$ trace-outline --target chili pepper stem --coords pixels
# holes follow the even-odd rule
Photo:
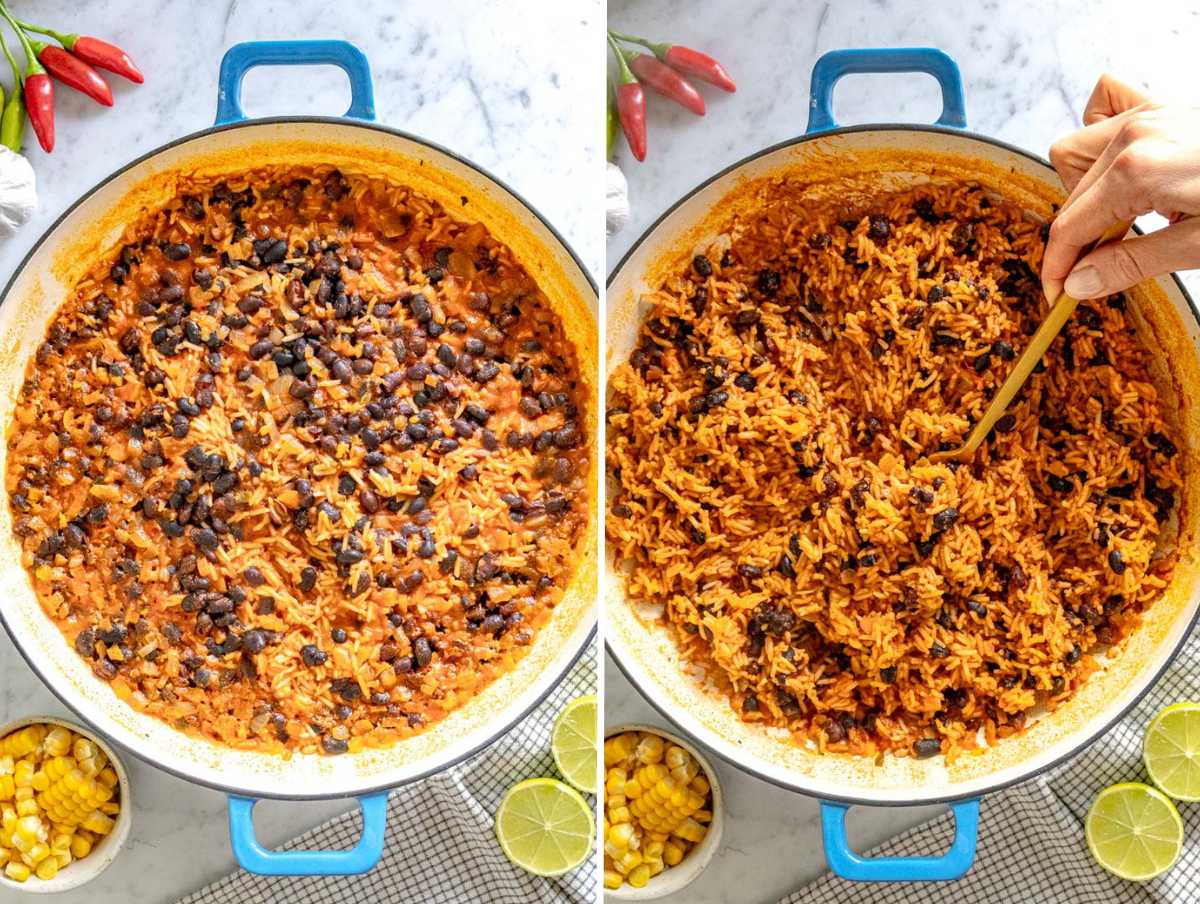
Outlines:
[[[628,84],[637,82],[636,77],[632,74],[622,50],[611,31],[608,35],[608,41],[613,50],[617,60],[618,66],[618,84]]]
[[[27,36],[4,2],[0,0],[0,16],[7,20],[15,32],[27,58],[26,76],[39,73],[44,73],[44,69],[39,62]]]
[[[26,22],[22,20],[17,20],[17,24],[25,31],[38,33],[52,38],[56,41],[69,49],[72,42],[73,35],[61,33],[49,28]]]
[[[657,56],[664,54],[670,45],[662,42],[653,42],[641,37],[617,32],[610,30],[608,33],[610,37],[618,41],[635,44],[648,48]]]
[[[20,68],[7,44],[2,32],[0,32],[0,46],[11,67],[18,91],[20,89],[22,81],[22,76]]]

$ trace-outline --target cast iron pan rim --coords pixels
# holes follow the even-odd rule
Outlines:
[[[584,640],[541,695],[521,712],[498,724],[490,736],[464,753],[396,783],[383,783],[336,793],[297,793],[266,791],[200,779],[151,755],[127,746],[97,727],[87,713],[71,704],[42,671],[22,645],[15,630],[9,625],[0,607],[0,622],[33,672],[70,711],[110,744],[159,769],[185,781],[230,794],[256,798],[300,801],[338,799],[369,794],[409,784],[440,773],[473,757],[505,735],[549,697],[588,648],[597,634],[596,617],[593,610],[590,628]],[[481,166],[437,143],[381,124],[338,117],[306,116],[281,116],[247,120],[200,130],[171,141],[134,159],[97,183],[64,211],[46,230],[16,267],[0,295],[0,305],[5,302],[17,278],[61,223],[98,191],[128,171],[172,148],[211,134],[259,125],[309,123],[349,126],[386,133],[434,150],[473,170],[500,188],[527,210],[545,227],[568,254],[593,291],[598,296],[597,284],[572,247],[554,226],[520,194]]]
[[[802,781],[790,782],[739,762],[732,755],[717,749],[690,732],[657,700],[640,686],[606,638],[605,648],[625,678],[652,707],[674,727],[713,755],[744,772],[778,787],[822,800],[852,805],[898,807],[943,804],[976,798],[1028,781],[1076,756],[1107,732],[1133,709],[1161,678],[1189,638],[1200,618],[1200,606],[1197,606],[1179,640],[1144,689],[1114,716],[1071,749],[1045,765],[1007,780],[994,783],[979,790],[955,794],[935,794],[925,798],[905,800],[881,800],[850,793],[836,794],[812,791]],[[699,192],[743,166],[768,154],[815,139],[843,134],[878,131],[921,131],[970,138],[1001,148],[1048,167],[1049,161],[1028,151],[997,139],[960,129],[927,125],[895,123],[861,125],[835,129],[784,141],[755,152],[728,166],[699,184],[673,204],[648,227],[626,252],[610,273],[605,288],[610,286],[630,258],[670,215]],[[1200,326],[1200,311],[1177,274],[1171,273],[1171,278],[1186,301],[1194,319]],[[1143,231],[1134,225],[1134,231],[1141,235]]]

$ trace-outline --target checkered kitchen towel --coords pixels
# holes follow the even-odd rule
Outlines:
[[[597,691],[597,652],[594,642],[550,697],[506,735],[476,757],[441,774],[393,792],[389,802],[384,852],[380,863],[368,874],[351,877],[263,877],[239,870],[184,898],[179,904],[412,904],[593,904],[598,888],[595,853],[590,861],[564,877],[546,880],[526,873],[510,864],[495,841],[492,816],[504,792],[519,780],[540,775],[557,776],[549,745],[555,717],[568,700]],[[356,844],[361,830],[357,811],[335,818],[283,845],[281,850],[346,848]]]
[[[1178,804],[1185,826],[1185,848],[1179,861],[1167,874],[1143,884],[1119,880],[1097,866],[1087,850],[1082,824],[1093,797],[1106,786],[1120,781],[1148,781],[1141,759],[1141,741],[1145,727],[1160,708],[1184,700],[1200,700],[1200,632],[1192,637],[1163,677],[1125,719],[1077,757],[1040,778],[983,798],[975,866],[960,880],[946,883],[870,884],[851,883],[830,874],[784,899],[780,904],[847,904],[854,902],[877,904],[978,904],[1003,901],[1037,902],[1041,904],[1182,904],[1200,901],[1200,804]],[[872,851],[871,855],[903,856],[933,855],[948,847],[953,836],[953,817],[948,813],[892,839]]]

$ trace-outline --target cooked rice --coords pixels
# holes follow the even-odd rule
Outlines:
[[[606,459],[612,487],[606,533],[632,600],[661,605],[686,658],[706,666],[745,721],[787,727],[798,741],[852,754],[951,755],[1021,730],[1035,708],[1060,705],[1097,667],[1095,652],[1121,642],[1166,587],[1175,563],[1167,526],[1182,479],[1175,438],[1147,372],[1148,359],[1120,295],[1083,303],[995,432],[967,463],[930,465],[926,453],[959,445],[1046,311],[1038,280],[1046,230],[975,186],[930,185],[883,197],[855,216],[805,200],[802,186],[780,179],[756,213],[735,218],[714,246],[646,297],[651,306],[633,354],[611,376]]]
[[[39,601],[94,670],[126,702],[179,728],[247,749],[340,753],[408,737],[470,699],[523,655],[569,583],[586,520],[587,445],[582,436],[586,398],[573,349],[546,298],[506,248],[478,224],[465,221],[399,184],[324,168],[263,167],[216,184],[184,178],[174,200],[131,221],[120,247],[76,286],[31,362],[10,426],[6,480],[17,534]]]

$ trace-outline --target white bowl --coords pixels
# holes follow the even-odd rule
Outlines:
[[[50,894],[66,891],[83,885],[101,873],[115,860],[129,833],[132,815],[132,801],[127,773],[121,761],[107,744],[90,731],[74,722],[55,716],[42,715],[22,718],[0,727],[0,739],[30,724],[42,723],[65,727],[95,743],[106,755],[119,779],[120,807],[113,830],[96,844],[86,857],[73,861],[50,880],[42,880],[32,875],[24,882],[18,883],[5,876],[0,867],[0,888],[35,894]]]
[[[723,804],[718,776],[708,759],[690,742],[657,725],[628,724],[605,730],[605,738],[631,731],[654,733],[683,748],[696,759],[710,785],[712,818],[704,839],[690,850],[679,864],[665,869],[641,888],[635,888],[627,883],[615,890],[605,889],[605,899],[615,901],[643,901],[663,897],[680,891],[696,879],[709,863],[720,846],[723,822]]]

